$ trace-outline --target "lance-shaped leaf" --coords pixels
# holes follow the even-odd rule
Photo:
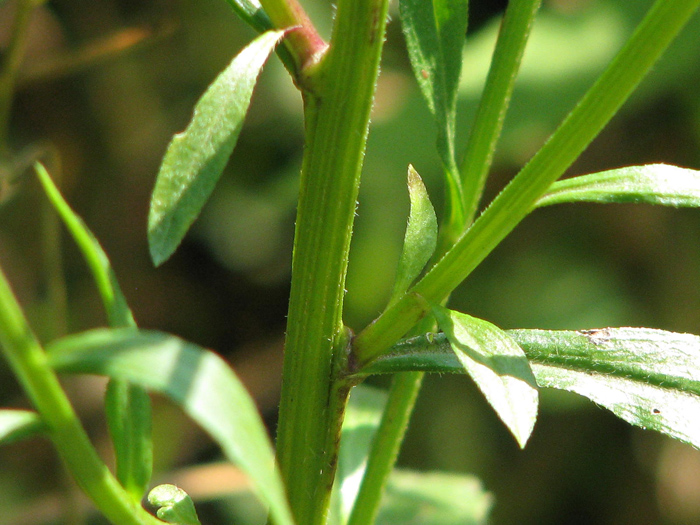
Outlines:
[[[259,36],[234,58],[230,65],[220,74],[197,103],[191,122],[185,131],[175,136],[168,147],[159,172],[151,202],[148,225],[148,234],[151,257],[155,265],[159,265],[171,256],[207,201],[225,167],[237,141],[259,73],[273,49],[284,35],[286,31],[270,31]]]
[[[246,23],[259,32],[260,32],[272,29],[272,24],[268,16],[262,8],[260,3],[254,0],[226,0],[228,4],[232,7],[235,13]]]
[[[24,410],[12,409],[2,409],[0,412],[0,444],[6,444],[11,443],[41,434],[44,430],[44,426],[40,417],[36,412]]]
[[[396,301],[409,287],[418,276],[430,259],[436,247],[438,230],[437,219],[426,189],[421,178],[412,166],[408,167],[408,185],[410,201],[410,210],[401,257],[400,258],[390,304]]]
[[[137,502],[141,500],[150,482],[152,473],[151,404],[147,393],[141,388],[119,380],[111,380],[108,386],[105,397],[106,415],[115,453],[117,478]],[[122,292],[108,257],[98,241],[83,221],[69,206],[52,180],[42,163],[35,163],[35,170],[47,196],[79,248],[92,274],[106,311],[109,324],[115,328],[136,326],[132,313]]]
[[[399,7],[403,30],[405,36],[410,60],[418,83],[436,122],[438,131],[437,148],[445,169],[450,190],[451,207],[461,207],[461,186],[455,156],[455,131],[457,94],[462,62],[462,51],[466,34],[468,19],[468,0],[400,0]]]
[[[441,525],[478,525],[488,523],[488,515],[493,503],[493,497],[483,489],[481,482],[473,476],[440,472],[430,472],[426,473],[403,470],[392,472],[382,507],[377,518],[377,525],[416,525],[420,524]]]
[[[524,447],[532,431],[537,417],[538,397],[536,382],[525,354],[515,341],[503,331],[489,322],[434,305],[433,310],[438,324],[448,339],[454,352],[464,369],[474,381],[501,419],[512,433],[520,446]]]
[[[199,520],[192,500],[186,492],[175,485],[167,484],[157,486],[151,490],[148,496],[148,500],[150,504],[158,508],[157,513],[157,517],[165,522],[177,525],[201,525]]]
[[[158,332],[140,331],[129,329],[98,329],[62,339],[47,346],[51,365],[59,372],[88,373],[106,375],[112,378],[124,380],[167,396],[176,403],[217,441],[228,458],[235,463],[249,476],[258,493],[269,506],[275,523],[279,525],[289,525],[293,523],[280,476],[274,468],[274,454],[263,423],[253,401],[230,367],[214,353],[170,335]]]
[[[565,179],[554,183],[547,192],[537,203],[538,207],[562,203],[579,202],[612,203],[643,203],[681,207],[700,207],[700,171],[662,164],[633,166]]]
[[[700,336],[643,328],[607,328],[598,330],[574,331],[514,330],[506,331],[526,353],[539,386],[567,390],[587,397],[632,424],[647,429],[652,429],[700,448]],[[463,373],[463,366],[455,356],[445,334],[427,334],[401,341],[387,354],[379,358],[362,371],[362,375],[421,370],[425,372]]]

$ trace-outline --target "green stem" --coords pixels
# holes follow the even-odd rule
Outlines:
[[[476,214],[489,170],[491,166],[497,142],[503,127],[503,123],[532,24],[542,0],[514,0],[509,3],[503,19],[491,65],[474,123],[471,129],[460,171],[463,185],[467,226],[472,222]]]
[[[301,184],[295,236],[294,258],[277,441],[278,459],[297,523],[307,525],[325,523],[337,452],[337,438],[343,413],[339,407],[342,391],[338,383],[338,362],[344,362],[347,355],[347,336],[341,319],[348,255],[370,114],[383,42],[388,0],[341,0],[338,5],[331,47],[318,72],[320,81],[313,93],[304,93],[307,142],[302,168]]]
[[[428,311],[430,302],[437,302],[457,287],[521,220],[530,213],[535,202],[574,161],[613,116],[699,6],[700,0],[657,0],[627,43],[601,76],[548,141],[484,212],[473,225],[419,283],[355,338],[354,351],[359,364],[365,365],[381,354],[407,332]]]
[[[17,2],[14,24],[12,28],[10,41],[5,51],[3,59],[0,65],[0,157],[9,150],[8,140],[9,123],[14,91],[18,70],[25,53],[29,34],[29,26],[33,10],[44,1],[42,0],[21,0]]]
[[[397,458],[422,381],[424,374],[420,372],[408,372],[394,375],[386,407],[379,427],[375,435],[362,483],[347,525],[362,525],[374,523],[379,509],[379,505],[387,482]]]
[[[121,525],[154,525],[162,523],[136,504],[118,483],[96,453],[79,421],[54,372],[49,366],[47,357],[31,330],[12,292],[4,275],[0,270],[0,341],[2,349],[18,379],[29,396],[47,428],[50,437],[67,467],[80,487],[111,522]]]

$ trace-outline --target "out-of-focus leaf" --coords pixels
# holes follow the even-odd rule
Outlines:
[[[108,386],[105,398],[106,415],[115,453],[117,478],[137,502],[141,500],[150,482],[152,471],[151,408],[150,400],[146,392],[141,388],[119,380],[111,380]],[[110,326],[116,328],[136,326],[132,313],[122,292],[108,257],[98,241],[82,220],[70,207],[61,194],[43,165],[37,162],[34,168],[49,199],[79,248],[92,274],[105,308]]]
[[[333,523],[343,524],[347,522],[355,501],[365,472],[369,449],[377,429],[380,424],[387,397],[386,391],[365,385],[360,385],[353,388],[348,402],[342,427],[337,471],[332,496],[332,514],[331,519]]]
[[[438,131],[437,148],[443,163],[450,188],[451,207],[461,206],[461,184],[455,158],[455,132],[457,96],[462,62],[462,51],[465,39],[468,20],[468,0],[400,0],[399,7],[403,30],[406,40],[410,60],[419,85],[437,124]]]
[[[610,203],[643,203],[664,205],[676,207],[700,207],[700,171],[662,164],[651,165],[633,166],[565,179],[554,183],[548,191],[537,203],[538,207],[562,203],[581,202]]]
[[[269,506],[275,523],[285,525],[293,523],[281,479],[274,467],[274,454],[263,423],[253,401],[230,367],[214,353],[170,335],[162,333],[129,329],[99,329],[61,339],[48,345],[47,350],[52,366],[60,372],[103,374],[116,379],[125,380],[144,388],[164,394],[177,403],[218,442],[229,459],[238,465],[250,478],[258,493]]]
[[[377,525],[477,525],[486,523],[493,501],[492,496],[484,490],[480,481],[472,476],[448,473],[422,473],[399,470],[392,473],[383,504],[377,520]]]
[[[402,252],[399,262],[396,278],[390,304],[397,300],[409,287],[419,275],[433,254],[437,243],[438,226],[436,216],[423,181],[413,167],[409,165],[408,174],[408,185],[410,200],[410,210]]]
[[[148,225],[148,233],[150,252],[154,264],[159,265],[171,256],[208,199],[225,167],[234,148],[247,112],[258,75],[271,52],[284,35],[286,31],[269,31],[259,36],[237,55],[231,63],[216,79],[197,103],[191,122],[185,131],[174,136],[165,154],[157,179],[151,202]]]
[[[199,520],[192,500],[186,492],[174,485],[168,484],[165,484],[154,487],[150,492],[148,496],[148,500],[151,505],[158,507],[157,514],[158,518],[169,523],[177,525],[201,525]]]
[[[37,413],[32,411],[12,409],[0,409],[0,444],[6,444],[14,442],[41,434],[44,428],[41,419]]]
[[[538,395],[535,379],[525,354],[515,341],[503,331],[489,322],[441,307],[436,305],[433,309],[438,324],[450,342],[453,350],[464,369],[473,379],[488,401],[511,432],[520,446],[524,447],[532,431],[537,417]]]
[[[674,438],[700,448],[700,336],[643,328],[606,328],[597,330],[575,331],[515,330],[506,331],[526,353],[539,386],[567,390],[587,397],[632,424],[643,428],[656,430]],[[455,356],[445,334],[427,334],[401,341],[389,352],[363,370],[362,374],[391,373],[415,370],[444,373],[463,373],[463,366]]]

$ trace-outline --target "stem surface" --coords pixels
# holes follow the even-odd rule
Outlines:
[[[305,94],[306,147],[302,168],[299,204],[296,224],[293,269],[277,442],[278,459],[297,523],[307,525],[325,523],[335,470],[340,426],[347,392],[339,377],[345,367],[348,337],[342,323],[342,310],[347,262],[369,120],[383,43],[388,0],[341,0],[338,5],[331,47],[316,73],[314,92]]]

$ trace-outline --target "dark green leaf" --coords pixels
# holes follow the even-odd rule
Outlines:
[[[464,369],[475,382],[493,408],[512,433],[521,447],[524,447],[532,431],[537,417],[538,397],[536,382],[525,354],[515,341],[503,331],[487,321],[441,307],[435,306],[433,310],[438,324],[450,342],[453,350]]]
[[[644,428],[656,430],[679,440],[700,448],[700,336],[642,328],[606,328],[601,330],[573,331],[514,330],[506,332],[524,349],[539,385],[571,391],[589,398],[630,423]],[[463,373],[463,366],[455,356],[445,334],[427,334],[399,342],[389,353],[372,363],[362,374],[389,373],[415,370],[444,373]]]
[[[700,171],[662,164],[647,165],[626,167],[583,176],[574,177],[555,182],[548,191],[537,203],[538,207],[562,203],[579,202],[612,203],[643,203],[682,207],[700,207]]]
[[[386,392],[366,385],[360,385],[353,388],[348,403],[342,427],[341,439],[336,476],[336,481],[333,488],[333,522],[340,524],[346,523],[355,502],[365,470],[370,447],[376,431],[380,424],[387,397]]]
[[[246,23],[259,32],[262,32],[273,28],[271,21],[258,2],[253,0],[226,0],[228,4],[232,7],[235,13]]]
[[[175,136],[168,147],[159,172],[152,198],[148,226],[149,247],[153,261],[157,266],[168,259],[175,250],[208,199],[225,167],[237,141],[259,73],[273,49],[284,35],[286,31],[270,31],[259,36],[234,58],[232,62],[210,86],[195,107],[192,120],[184,132]]]
[[[44,429],[41,419],[37,413],[31,411],[11,409],[2,409],[0,412],[0,444],[7,444],[38,435],[42,433]]]
[[[150,482],[152,471],[151,408],[149,396],[142,388],[117,380],[111,380],[108,386],[105,399],[106,415],[115,453],[118,480],[137,501],[141,500]],[[37,162],[35,168],[40,181],[50,201],[63,221],[80,250],[91,271],[105,308],[110,326],[115,328],[136,326],[132,313],[122,292],[108,257],[98,241],[82,220],[70,207],[61,194],[43,165]]]
[[[465,39],[468,19],[468,0],[400,0],[399,8],[410,60],[419,85],[437,124],[438,132],[437,147],[446,172],[450,198],[452,207],[461,206],[461,185],[455,157],[455,138],[456,104],[462,60],[462,52]]]
[[[128,329],[115,330],[99,329],[65,338],[49,345],[47,349],[52,367],[61,372],[102,374],[117,379],[125,380],[150,390],[164,394],[177,403],[218,442],[229,459],[237,464],[250,478],[258,492],[269,505],[275,524],[286,525],[293,523],[281,479],[274,467],[274,454],[264,426],[253,401],[230,367],[214,353],[170,335],[161,333]]]
[[[179,525],[201,525],[196,512],[193,502],[187,493],[174,485],[168,484],[164,484],[158,486],[151,490],[148,496],[148,500],[151,505],[158,507],[157,514],[158,518],[168,523]]]
[[[377,525],[473,525],[486,524],[489,512],[493,502],[491,495],[484,490],[480,481],[472,476],[448,473],[422,473],[400,470],[392,473],[385,498],[377,520]]]
[[[436,247],[438,230],[437,219],[426,189],[419,175],[412,166],[408,168],[408,185],[410,200],[410,212],[407,225],[402,252],[398,267],[397,274],[391,298],[390,304],[397,300],[409,287],[418,276],[430,259]]]

